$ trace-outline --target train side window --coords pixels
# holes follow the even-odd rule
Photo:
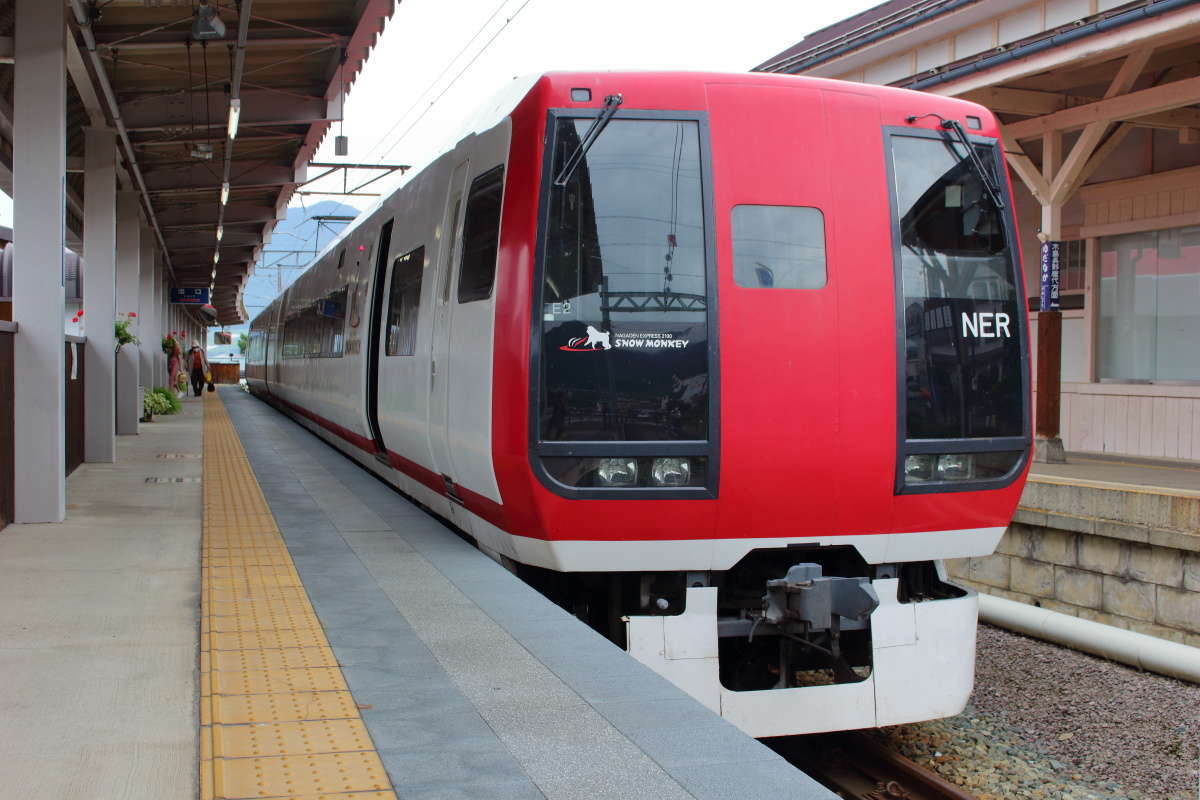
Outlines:
[[[737,205],[732,210],[732,239],[735,283],[744,288],[819,289],[827,284],[825,235],[823,214],[819,209],[807,207],[753,205]]]
[[[387,342],[386,355],[391,356],[412,356],[415,350],[422,278],[424,270],[425,248],[421,246],[406,254],[396,257],[393,263],[389,295],[387,321]]]
[[[318,354],[323,357],[342,357],[344,353],[344,335],[348,294],[348,287],[344,287],[331,293],[316,304],[317,324],[319,333]]]
[[[462,257],[458,283],[458,303],[465,303],[488,299],[491,295],[495,274],[501,216],[504,167],[498,166],[478,176],[472,183],[466,207],[462,239]]]

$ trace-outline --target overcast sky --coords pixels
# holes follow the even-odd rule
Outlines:
[[[343,123],[335,123],[316,160],[423,165],[454,143],[465,119],[516,76],[555,70],[684,69],[744,72],[802,39],[806,34],[877,4],[880,0],[739,0],[452,0],[402,0],[349,94]],[[333,140],[340,127],[349,138],[349,154],[344,160],[333,156]],[[11,201],[0,192],[0,225],[12,225]],[[331,198],[366,208],[374,198]],[[340,190],[340,177],[307,188]],[[294,198],[293,206],[318,201],[327,197]],[[397,184],[399,179],[375,184],[383,192]]]
[[[555,70],[682,69],[744,72],[798,41],[808,33],[877,4],[880,0],[842,0],[836,3],[807,0],[607,0],[406,0],[400,3],[349,95],[343,125],[350,144],[348,161],[422,165],[453,144],[464,120],[515,76]],[[335,161],[331,134],[317,159]],[[372,202],[350,200],[363,207]]]

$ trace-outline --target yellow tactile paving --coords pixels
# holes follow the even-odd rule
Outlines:
[[[335,667],[321,668],[285,669],[238,671],[220,671],[212,673],[212,694],[272,694],[294,692],[346,691],[347,687],[339,669]]]
[[[226,613],[215,612],[205,620],[214,631],[249,631],[253,630],[314,628],[319,626],[311,616],[297,611],[286,606],[272,607],[262,607],[255,605],[232,606],[236,610],[224,609]],[[213,604],[224,606],[229,604]]]
[[[358,709],[349,691],[312,691],[269,694],[229,695],[212,694],[212,723],[217,724],[245,724],[274,721],[305,721],[340,718],[359,718]]]
[[[244,757],[261,756],[271,753],[282,755],[305,755],[330,752],[352,752],[370,749],[371,741],[362,722],[357,719],[336,719],[332,720],[263,723],[248,725],[216,725],[213,730],[213,749],[219,757]]]
[[[201,562],[200,703],[201,800],[264,798],[283,800],[395,800],[395,795],[264,498],[219,395],[207,394],[204,400],[204,537]]]
[[[338,666],[331,649],[327,646],[272,650],[250,651],[217,651],[209,654],[212,660],[212,670],[223,670],[283,669],[309,667]]]
[[[390,785],[378,756],[374,751],[346,753],[329,753],[295,756],[257,757],[234,759],[214,759],[214,787],[218,797],[245,798],[278,796],[277,787],[284,786],[286,794],[329,793],[387,789]]]
[[[258,630],[231,632],[211,632],[211,651],[227,650],[255,650],[315,647],[326,643],[323,631],[318,628],[287,630]]]

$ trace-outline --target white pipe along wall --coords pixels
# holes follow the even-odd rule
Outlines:
[[[1182,644],[1048,610],[1031,605],[981,593],[979,597],[979,615],[983,621],[1021,633],[1060,644],[1150,671],[1193,682],[1200,683],[1200,649]]]

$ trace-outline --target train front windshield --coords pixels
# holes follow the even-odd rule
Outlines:
[[[709,272],[702,151],[703,139],[698,119],[642,119],[622,115],[615,118],[584,148],[595,118],[552,118],[548,177],[542,203],[543,232],[539,298],[539,385],[534,436],[541,466],[563,487],[667,491],[712,489],[710,427]]]
[[[926,136],[895,134],[890,137],[893,178],[902,337],[901,438],[901,488],[933,484],[951,485],[1003,478],[1014,470],[1024,450],[1027,425],[1025,342],[1020,303],[1022,297],[1010,205],[996,171],[996,146],[974,143],[978,161],[970,160],[963,144],[947,135]]]
[[[542,350],[543,366],[541,436],[543,440],[703,440],[707,438],[707,292],[704,224],[698,127],[695,121],[615,120],[606,128],[564,185],[550,187],[542,294]],[[558,121],[553,174],[558,174],[588,129],[591,119],[571,119]]]

